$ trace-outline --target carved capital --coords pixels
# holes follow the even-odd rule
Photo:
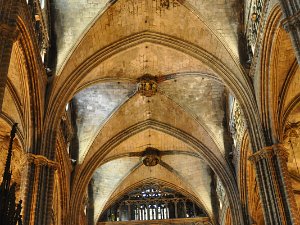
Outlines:
[[[45,156],[32,154],[33,153],[28,153],[27,155],[27,159],[29,163],[32,163],[36,165],[37,166],[47,166],[52,168],[56,170],[58,169],[58,163],[54,161],[47,159]]]
[[[19,37],[20,32],[19,31],[15,26],[13,26],[3,23],[1,23],[0,26],[0,33],[1,37],[3,37],[8,40],[16,41]]]
[[[268,146],[266,147],[265,147],[259,151],[253,154],[248,158],[251,162],[255,163],[262,159],[269,159],[273,157],[274,155],[273,149],[272,146]]]
[[[288,158],[289,154],[287,149],[281,144],[275,144],[277,145],[273,145],[274,152],[278,158],[279,158],[287,162],[288,160]]]
[[[249,157],[249,160],[254,163],[255,163],[262,159],[270,159],[274,156],[278,156],[277,157],[286,161],[288,160],[288,154],[289,156],[287,149],[281,144],[278,144],[274,145],[265,147],[259,151],[253,154]]]
[[[282,27],[288,32],[289,32],[298,28],[299,30],[300,24],[300,11],[297,12],[297,13],[284,19],[282,22]]]

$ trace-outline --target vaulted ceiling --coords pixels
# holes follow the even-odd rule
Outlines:
[[[237,1],[217,1],[213,3],[203,0],[121,0],[115,1],[101,0],[55,1],[51,4],[56,13],[55,24],[58,57],[57,70],[52,89],[53,93],[50,102],[60,97],[66,102],[72,100],[75,106],[77,116],[76,120],[79,145],[78,174],[77,185],[87,187],[87,182],[82,180],[88,181],[92,178],[94,195],[95,221],[111,199],[138,183],[148,180],[165,182],[184,190],[199,201],[213,219],[213,214],[212,185],[216,176],[213,171],[224,170],[231,175],[231,170],[225,159],[225,154],[231,147],[226,126],[226,97],[230,90],[230,84],[224,83],[225,73],[232,74],[243,83],[244,75],[238,60],[238,24],[240,7]],[[157,91],[153,96],[145,97],[138,92],[139,78],[146,74],[152,75],[157,80]],[[161,153],[160,163],[152,168],[141,163],[141,154],[147,147],[157,148]]]
[[[149,8],[154,11],[158,18],[162,15],[166,13],[166,9],[176,8],[182,5],[185,8],[189,8],[193,14],[208,25],[212,31],[224,39],[228,46],[237,57],[238,55],[238,34],[240,14],[242,6],[240,2],[235,0],[225,1],[219,1],[211,2],[203,0],[159,0],[147,3],[126,0],[122,6],[117,8],[119,16],[115,17],[111,13],[109,18],[104,19],[106,26],[110,26],[113,20],[118,20],[119,25],[125,28],[128,18],[127,12],[133,15],[149,13]],[[51,5],[55,12],[55,29],[57,37],[58,69],[60,69],[84,36],[94,24],[99,17],[104,17],[107,10],[118,1],[114,0],[79,0],[75,1],[61,0],[54,0]],[[185,20],[185,23],[176,24],[183,27],[190,25],[190,21]],[[164,7],[160,7],[165,2],[169,4]],[[180,10],[175,9],[176,14]],[[177,23],[174,19],[171,23]],[[147,18],[151,19],[151,15]],[[150,25],[156,25],[155,23]]]

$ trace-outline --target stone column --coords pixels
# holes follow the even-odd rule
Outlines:
[[[140,215],[141,209],[140,208],[140,204],[137,204],[137,220],[141,220]]]
[[[40,155],[29,154],[27,155],[28,169],[28,173],[26,189],[26,193],[25,206],[23,212],[23,217],[24,225],[38,225],[43,224],[47,225],[50,221],[50,212],[52,205],[53,190],[54,174],[58,168],[58,164],[56,162],[49,160],[45,157]]]
[[[168,202],[165,202],[166,218],[164,219],[169,219],[169,213],[168,206]]]
[[[87,211],[87,224],[90,225],[94,224],[94,191],[93,193],[94,186],[94,182],[93,178],[92,178],[89,183],[88,186],[88,199],[87,206],[88,204]]]
[[[260,188],[260,194],[264,211],[265,224],[271,225],[276,224],[285,225],[289,225],[300,224],[298,212],[295,199],[292,188],[288,170],[287,165],[288,154],[286,149],[282,145],[278,144],[272,146],[266,147],[250,156],[249,158],[255,165],[257,177]]]
[[[283,13],[284,20],[283,21],[283,26],[287,32],[289,32],[295,51],[298,62],[299,65],[300,63],[300,0],[280,0],[280,2]]]
[[[12,48],[14,41],[18,38],[18,33],[16,21],[19,12],[20,6],[20,0],[0,0],[0,57],[0,111],[2,110],[2,106],[5,88],[8,74],[8,70],[11,56]]]
[[[193,217],[196,217],[196,209],[194,201],[193,204]]]
[[[150,212],[151,214],[149,203],[146,204],[147,210],[147,216],[148,214],[147,219],[150,220]]]
[[[186,218],[187,210],[186,205],[186,201],[184,199],[183,203],[184,211],[184,218]]]
[[[179,202],[175,201],[174,200],[174,204],[175,208],[174,206],[175,210],[175,218],[178,218],[178,208],[177,203]]]
[[[128,221],[131,221],[131,207],[130,203],[127,204],[128,208]]]

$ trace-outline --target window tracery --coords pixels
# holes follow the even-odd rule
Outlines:
[[[178,218],[203,217],[206,217],[207,215],[204,210],[200,207],[196,203],[180,193],[168,187],[157,184],[152,183],[143,185],[128,193],[122,197],[101,214],[100,221],[118,221],[141,220],[158,220]]]

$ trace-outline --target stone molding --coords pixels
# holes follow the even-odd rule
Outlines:
[[[286,148],[281,144],[274,144],[276,145],[268,146],[263,148],[259,151],[253,154],[248,158],[251,162],[255,163],[263,159],[269,159],[275,156],[277,156],[287,162],[289,154]]]
[[[287,17],[284,19],[283,19],[281,23],[282,23],[282,27],[288,32],[290,32],[292,30],[296,30],[297,27],[300,27],[300,9],[298,12],[291,16]]]
[[[4,38],[6,40],[10,40],[14,42],[14,41],[18,40],[18,39],[20,35],[20,33],[18,29],[14,26],[13,26],[6,24],[2,23],[1,22],[0,27],[1,38]]]
[[[47,166],[56,170],[59,168],[59,164],[57,162],[50,160],[44,156],[40,155],[36,155],[31,153],[28,153],[27,156],[28,163],[32,163],[37,166]]]
[[[271,191],[270,196],[275,194],[275,198],[273,200],[271,197],[271,201],[278,202],[278,206],[275,208],[269,208],[269,212],[274,212],[275,215],[277,213],[275,211],[277,207],[278,213],[277,218],[270,217],[277,220],[280,218],[284,224],[300,224],[300,220],[294,194],[293,193],[292,185],[289,174],[287,165],[288,157],[288,152],[286,148],[281,144],[275,144],[271,146],[267,146],[263,148],[259,151],[250,156],[249,159],[252,163],[256,165],[257,172],[262,174],[266,174],[263,181],[264,185],[268,187],[268,192]],[[268,193],[260,193],[264,196]],[[271,221],[270,224],[272,223],[275,221]],[[264,168],[263,171],[260,169]]]

